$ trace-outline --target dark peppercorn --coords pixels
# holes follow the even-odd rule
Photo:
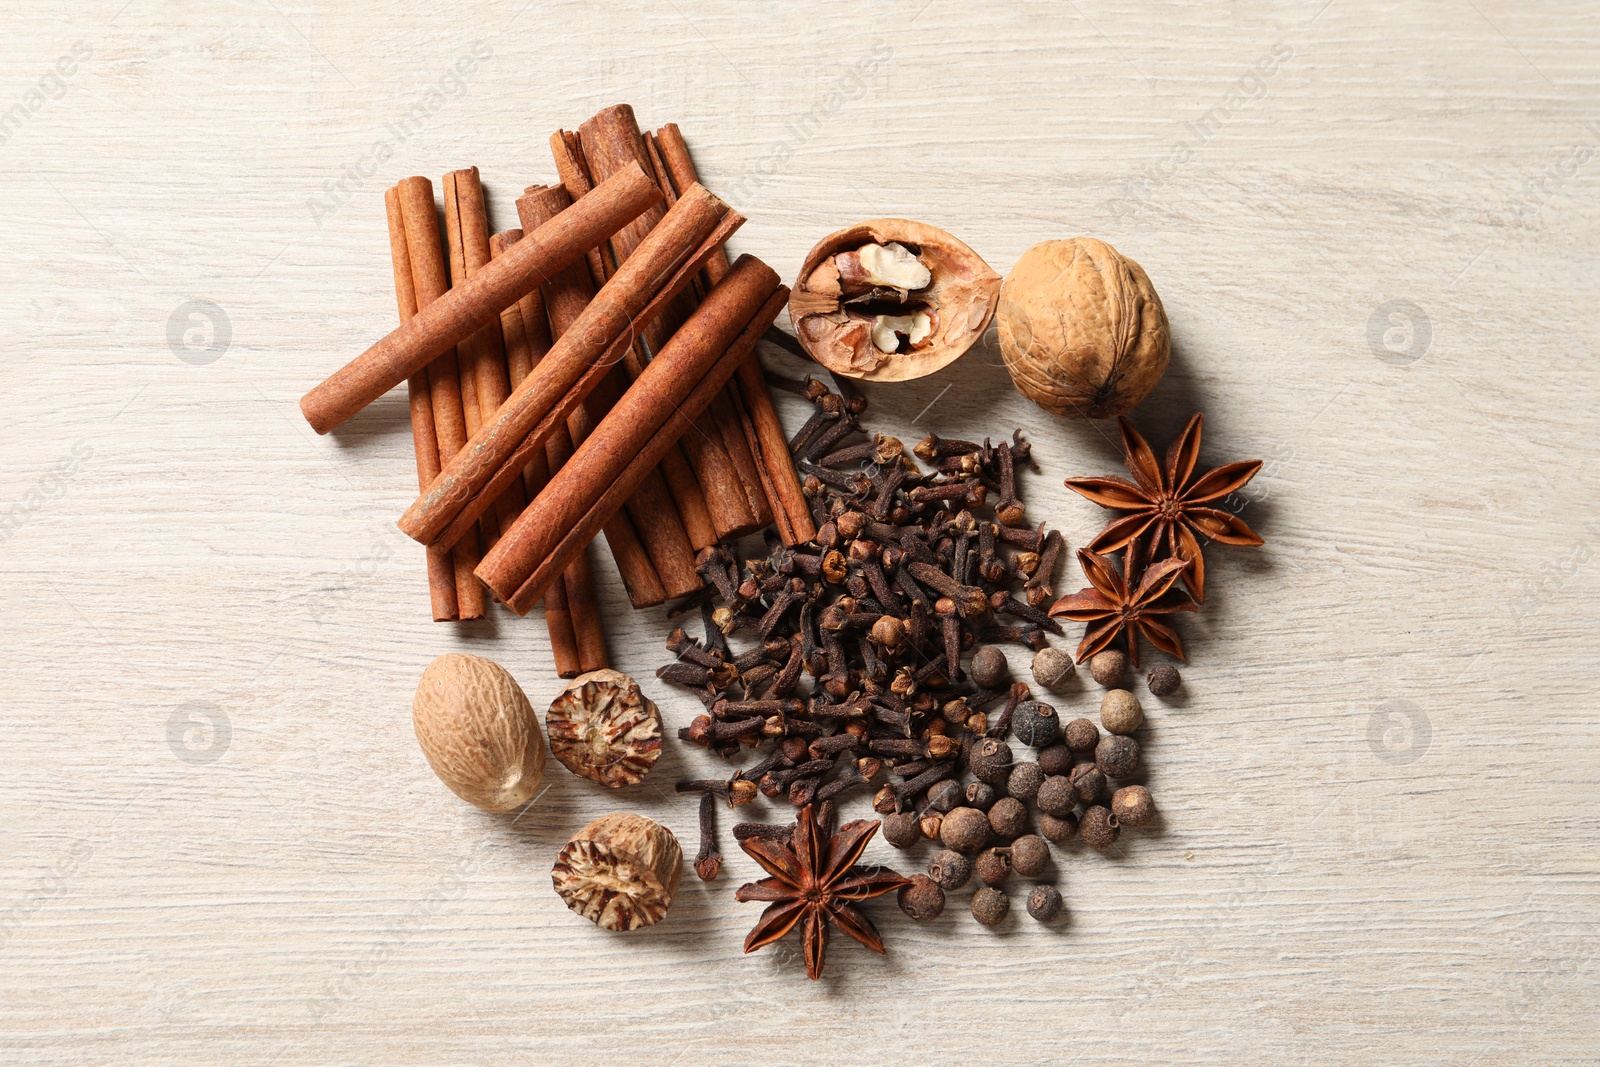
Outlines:
[[[998,789],[994,786],[984,782],[972,782],[967,785],[965,794],[967,805],[986,812],[1000,795]]]
[[[975,853],[982,849],[990,837],[990,823],[984,812],[971,808],[962,807],[954,809],[944,817],[940,832],[940,839],[945,846],[958,852]]]
[[[934,784],[927,792],[928,805],[931,810],[946,813],[962,804],[966,796],[960,784],[951,779],[946,779]]]
[[[1071,750],[1066,744],[1058,742],[1041,750],[1038,754],[1038,764],[1047,776],[1065,775],[1069,772],[1074,761]]]
[[[902,887],[898,892],[898,903],[903,912],[916,921],[925,922],[933,920],[941,914],[945,904],[945,895],[943,889],[928,876],[919,874],[912,877],[909,885]]]
[[[1146,823],[1153,817],[1154,809],[1153,800],[1148,790],[1142,785],[1129,785],[1118,789],[1112,796],[1111,809],[1121,825],[1136,826]]]
[[[1006,839],[1014,838],[1026,832],[1028,820],[1026,807],[1022,801],[1012,797],[1004,797],[997,800],[988,811],[987,820],[990,827],[997,836]]]
[[[1085,842],[1098,849],[1106,849],[1112,847],[1118,838],[1120,826],[1118,819],[1108,808],[1096,805],[1090,807],[1085,811],[1080,826],[1080,832]]]
[[[1034,800],[1036,806],[1042,813],[1060,818],[1071,814],[1078,801],[1077,791],[1068,778],[1061,775],[1047,777],[1041,785]]]
[[[1066,725],[1064,733],[1066,745],[1075,753],[1084,753],[1093,751],[1101,736],[1098,726],[1089,718],[1077,718]]]
[[[1060,736],[1060,723],[1054,708],[1048,704],[1032,701],[1027,701],[1019,705],[1015,711],[1012,722],[1013,733],[1023,743],[1036,748],[1044,748],[1056,742]]]
[[[1176,668],[1169,664],[1160,664],[1151,670],[1147,677],[1147,683],[1150,693],[1158,697],[1166,697],[1175,692],[1181,684],[1181,677]]]
[[[1004,654],[997,646],[990,645],[978,648],[971,658],[970,674],[972,679],[977,685],[986,689],[998,689],[1008,684],[1010,674],[1008,664]]]
[[[1048,865],[1050,856],[1048,846],[1041,836],[1030,834],[1018,838],[1011,844],[1011,863],[1014,870],[1019,874],[1030,877],[1034,877],[1042,873]]]
[[[1069,840],[1078,832],[1078,820],[1075,814],[1069,813],[1059,817],[1047,814],[1040,816],[1040,829],[1042,836],[1054,843],[1062,843]]]
[[[894,847],[902,849],[908,848],[922,837],[916,816],[912,811],[886,815],[882,821],[883,838]]]
[[[1105,774],[1093,763],[1083,763],[1075,766],[1070,775],[1070,780],[1080,802],[1087,805],[1101,802],[1108,794],[1108,785]]]
[[[1021,762],[1014,767],[1008,779],[1007,791],[1011,797],[1024,801],[1033,801],[1046,776],[1038,764],[1030,762]]]
[[[991,927],[999,925],[1006,917],[1009,911],[1009,899],[1001,890],[986,886],[975,891],[971,900],[971,909],[974,919],[984,926]]]
[[[941,888],[952,891],[962,888],[971,878],[973,871],[973,862],[971,858],[949,849],[942,849],[932,854],[927,873]]]
[[[1096,654],[1090,659],[1089,666],[1092,677],[1102,686],[1111,687],[1119,683],[1126,669],[1126,656],[1121,650],[1109,649]]]
[[[1108,778],[1121,779],[1126,778],[1135,772],[1138,766],[1140,753],[1138,742],[1130,737],[1114,735],[1104,738],[1097,746],[1095,752],[1096,765]]]
[[[1008,879],[1012,871],[1012,861],[1009,848],[990,848],[979,854],[973,867],[980,880],[989,886],[999,886]]]
[[[992,738],[986,738],[973,747],[969,761],[970,771],[980,780],[992,785],[1001,786],[1005,785],[1013,764],[1013,755],[1009,746],[1000,740]]]
[[[1054,885],[1042,884],[1032,889],[1027,902],[1027,910],[1030,916],[1039,922],[1048,923],[1054,921],[1062,910],[1063,900],[1059,891]]]

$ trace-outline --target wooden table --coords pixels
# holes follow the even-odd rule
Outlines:
[[[494,3],[437,15],[403,4],[16,2],[5,10],[0,285],[7,373],[3,485],[7,741],[0,776],[0,1059],[7,1063],[706,1063],[1571,1064],[1600,1062],[1596,691],[1600,581],[1594,354],[1600,115],[1594,5],[1307,3],[789,5]],[[735,854],[715,884],[687,878],[667,922],[631,936],[609,936],[564,910],[549,888],[555,849],[591,817],[621,808],[657,816],[693,847],[695,807],[671,783],[727,769],[675,740],[645,786],[608,796],[552,764],[549,792],[520,820],[484,816],[445,791],[419,755],[407,709],[425,664],[451,649],[491,655],[543,706],[557,691],[539,618],[431,624],[419,550],[392,525],[415,491],[403,393],[395,391],[334,436],[317,438],[297,414],[298,396],[395,322],[381,191],[400,176],[479,165],[502,227],[523,184],[554,178],[545,138],[617,100],[686,131],[706,181],[751,217],[734,244],[792,274],[817,237],[863,218],[900,214],[950,229],[1004,273],[1034,241],[1084,234],[1105,238],[1146,267],[1165,301],[1176,345],[1171,369],[1137,421],[1161,445],[1204,409],[1206,462],[1264,458],[1244,506],[1265,548],[1210,550],[1207,605],[1180,623],[1189,651],[1181,700],[1147,700],[1146,759],[1162,822],[1103,856],[1074,843],[1055,857],[1069,918],[1045,929],[1021,914],[995,933],[970,921],[964,891],[927,927],[877,901],[887,959],[836,938],[824,982],[807,983],[794,944],[741,955],[758,907],[731,900],[755,865]],[[905,438],[1025,431],[1045,467],[1024,495],[1078,547],[1104,518],[1061,479],[1117,469],[1114,427],[1058,421],[1013,393],[991,339],[944,374],[869,391],[873,425]],[[643,678],[675,729],[698,705],[652,679],[667,628],[663,610],[630,612],[603,556],[604,595],[617,666]],[[1099,688],[1084,678],[1055,698],[1063,715],[1094,714]],[[926,859],[874,843],[869,858],[913,869]]]

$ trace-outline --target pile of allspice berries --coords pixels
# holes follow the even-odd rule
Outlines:
[[[943,846],[932,855],[925,875],[918,874],[899,894],[900,908],[913,919],[927,922],[943,912],[946,894],[978,882],[969,902],[973,917],[984,926],[997,926],[1008,916],[1011,904],[1006,888],[1014,874],[1033,881],[1024,905],[1030,917],[1047,924],[1062,915],[1063,899],[1058,887],[1043,879],[1050,867],[1050,841],[1061,845],[1076,836],[1099,851],[1113,848],[1123,828],[1151,823],[1156,812],[1150,791],[1139,782],[1141,750],[1136,736],[1146,720],[1140,700],[1123,683],[1128,664],[1122,650],[1106,650],[1090,658],[1089,674],[1105,689],[1101,700],[1099,725],[1084,716],[1062,724],[1054,706],[1033,699],[1025,684],[1015,683],[1009,734],[1019,747],[1034,750],[1030,760],[1004,736],[981,739],[967,755],[971,781],[944,780],[930,787],[919,810],[886,815],[883,820],[884,839],[897,848],[909,849],[926,839]],[[1048,647],[1036,653],[1031,667],[1035,682],[1047,691],[1061,688],[1075,673],[1070,655]],[[997,648],[980,648],[972,663],[974,680],[986,688],[999,688],[1009,681],[1008,663]],[[1159,698],[1173,695],[1182,683],[1176,668],[1164,663],[1149,671],[1148,691]]]

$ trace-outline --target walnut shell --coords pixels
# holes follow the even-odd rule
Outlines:
[[[518,684],[503,667],[485,658],[464,654],[446,654],[432,661],[419,682],[413,702],[414,729],[423,752],[436,775],[459,797],[489,812],[505,812],[520,808],[535,796],[544,774],[545,747],[536,714]]]
[[[802,266],[788,307],[798,340],[811,357],[836,374],[869,381],[906,381],[930,375],[959,358],[981,337],[994,315],[1002,280],[970,247],[940,229],[910,220],[889,218],[866,221],[828,235],[811,250]],[[849,254],[868,246],[898,245],[912,252],[932,278],[923,288],[896,289],[892,284],[874,286],[862,293],[850,292],[860,266]],[[887,336],[888,319],[908,319],[897,351],[885,352],[873,339],[875,325]],[[909,322],[917,311],[927,311],[928,321]],[[845,254],[845,277],[841,281],[840,254]]]
[[[665,917],[682,877],[682,850],[669,829],[646,817],[629,813],[619,813],[599,818],[578,832],[561,850],[551,873],[555,890],[571,910],[606,930],[625,931],[652,925]]]
[[[1142,268],[1106,243],[1088,237],[1038,243],[1024,253],[1002,286],[997,317],[1000,350],[1017,390],[1052,413],[1071,417],[1100,419],[1129,412],[1147,397],[1166,369],[1170,358],[1170,334],[1162,302]]]
[[[662,752],[662,720],[656,705],[644,696],[637,682],[629,676],[607,668],[579,675],[553,702],[546,717],[551,753],[572,772],[612,788],[636,784],[644,778]]]

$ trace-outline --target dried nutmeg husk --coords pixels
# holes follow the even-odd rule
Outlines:
[[[811,250],[800,270],[788,307],[798,338],[807,353],[835,374],[870,381],[904,381],[931,375],[960,357],[981,337],[995,313],[1001,279],[970,247],[942,230],[911,220],[888,218],[868,221],[830,234]]]
[[[1165,372],[1170,358],[1170,333],[1161,301],[1143,268],[1105,243],[1088,237],[1038,243],[1023,254],[1001,288],[997,320],[1001,353],[1018,391],[1053,413],[1070,417],[1099,419],[1124,414],[1144,400]]]

